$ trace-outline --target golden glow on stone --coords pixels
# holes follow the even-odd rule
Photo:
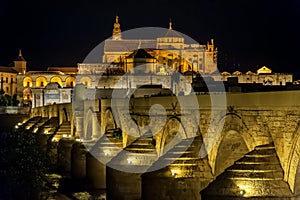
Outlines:
[[[245,196],[248,192],[248,194],[251,193],[251,190],[248,185],[244,185],[240,184],[242,185],[238,185],[239,190],[239,194],[243,196]]]
[[[71,138],[71,135],[69,134],[63,134],[62,137],[65,138]]]
[[[105,150],[104,153],[105,156],[108,156],[109,154],[109,150]],[[128,162],[128,159],[127,160]]]
[[[127,162],[128,164],[132,164],[134,160],[133,158],[127,158]]]
[[[171,175],[176,178],[178,178],[180,174],[181,171],[179,169],[175,168],[174,168],[172,169],[171,170]]]

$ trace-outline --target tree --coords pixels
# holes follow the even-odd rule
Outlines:
[[[0,176],[0,185],[1,189],[0,194],[0,199],[38,199],[39,192],[43,187],[46,181],[46,175],[48,163],[48,158],[45,150],[43,150],[38,144],[37,137],[38,135],[31,132],[32,131],[17,130],[8,134],[0,140],[0,163],[1,167]]]
[[[6,94],[5,93],[3,90],[0,90],[0,106],[18,106],[19,102],[17,99],[17,95],[15,94],[11,97],[10,95]]]

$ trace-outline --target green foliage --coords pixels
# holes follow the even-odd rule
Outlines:
[[[114,138],[117,140],[122,140],[123,139],[122,134],[122,133],[121,129],[118,129],[114,131],[113,134]]]
[[[17,95],[15,94],[12,96],[5,94],[3,90],[0,90],[0,106],[18,106],[19,102],[17,99]]]
[[[0,141],[0,165],[2,166],[0,174],[1,177],[0,182],[1,191],[0,195],[0,199],[36,199],[38,198],[37,194],[43,187],[46,181],[46,177],[45,175],[47,171],[48,161],[46,153],[38,144],[37,138],[37,134],[31,133],[33,132],[19,131],[17,130],[10,133],[5,138]]]

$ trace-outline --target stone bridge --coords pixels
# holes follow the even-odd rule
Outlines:
[[[197,95],[196,99],[199,104],[195,110],[193,96],[152,97],[121,99],[113,105],[110,99],[85,100],[82,98],[72,104],[59,104],[36,108],[32,109],[32,117],[40,116],[45,118],[58,117],[59,123],[70,122],[70,137],[64,139],[80,142],[90,151],[97,152],[91,156],[85,153],[86,158],[81,169],[82,177],[91,178],[95,188],[106,188],[111,199],[150,199],[161,193],[179,190],[172,195],[186,195],[185,199],[201,199],[199,192],[215,179],[238,160],[259,146],[273,144],[282,170],[283,175],[276,178],[288,184],[291,199],[300,196],[300,91],[279,91],[277,92],[237,93],[227,93],[225,97],[226,104],[222,104],[223,100],[222,94],[213,94],[215,101],[208,95]],[[142,175],[145,171],[158,163],[162,159],[168,160],[166,155],[182,142],[198,137],[200,145],[194,163],[202,161],[203,169],[192,170],[190,175],[179,177],[178,171],[171,169],[171,175],[161,175],[165,177],[176,179],[178,185],[172,185],[170,189],[158,186],[148,181],[149,176],[161,183],[162,178],[156,179],[151,175]],[[129,171],[122,172],[120,166],[135,165],[135,162],[145,170],[135,174]],[[185,185],[179,178],[184,178],[201,182],[201,179],[206,181],[196,186]],[[97,155],[109,157],[102,163],[98,161]],[[135,160],[130,160],[128,151],[135,154]],[[107,139],[114,144],[118,144],[113,147],[107,144]],[[110,193],[110,191],[118,191],[119,196]],[[180,102],[185,102],[186,107],[182,109]],[[193,146],[197,143],[196,139],[189,144]],[[196,174],[197,170],[203,172],[201,176]],[[274,187],[270,191],[283,189]],[[167,197],[159,196],[166,199],[170,198],[171,194]],[[111,167],[104,167],[107,163]],[[177,160],[184,159],[179,156]],[[69,166],[69,172],[73,166]],[[153,189],[149,189],[151,183]],[[76,164],[76,160],[71,162]]]

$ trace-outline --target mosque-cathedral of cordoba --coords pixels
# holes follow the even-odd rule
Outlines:
[[[217,73],[217,50],[212,39],[205,45],[186,43],[185,38],[178,32],[172,29],[172,21],[163,35],[154,39],[127,39],[122,37],[121,27],[118,16],[116,16],[111,38],[104,41],[104,48],[101,63],[80,63],[75,67],[49,67],[44,71],[27,71],[26,62],[21,52],[14,63],[14,67],[0,67],[1,81],[1,89],[6,93],[10,95],[16,94],[22,105],[36,107],[57,103],[66,103],[71,101],[72,89],[77,83],[81,83],[85,85],[89,88],[119,88],[134,89],[142,85],[161,85],[162,88],[170,89],[174,94],[190,94],[191,90],[190,84],[197,75],[207,76],[212,78],[216,81],[226,81],[231,77],[237,77],[239,83],[254,83],[266,85],[285,85],[293,82],[292,78],[292,74],[272,73],[271,70],[264,66],[255,73],[250,71],[243,73],[238,71],[231,73],[227,72]],[[185,76],[186,83],[181,81],[176,83],[172,82],[172,75],[176,71]]]

